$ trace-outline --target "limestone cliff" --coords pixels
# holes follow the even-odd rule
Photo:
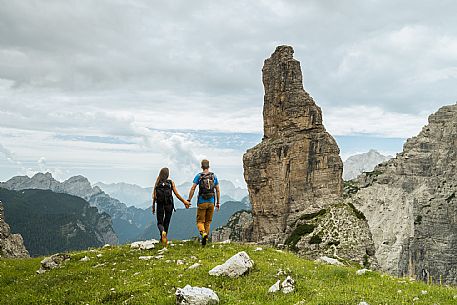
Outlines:
[[[262,142],[246,152],[243,159],[245,179],[248,185],[254,221],[253,241],[279,243],[286,239],[289,227],[295,224],[301,214],[317,212],[342,196],[342,173],[343,165],[339,155],[339,149],[334,139],[325,129],[322,123],[322,113],[311,97],[303,88],[300,63],[293,58],[293,49],[289,46],[278,46],[269,59],[265,60],[263,71],[263,82],[265,90],[263,115],[264,119],[264,136]]]
[[[23,239],[20,234],[11,234],[9,225],[5,222],[4,213],[4,208],[2,203],[0,200],[0,257],[13,258],[26,258],[30,256],[24,245]]]
[[[401,276],[406,275],[429,281],[457,284],[457,173],[457,104],[443,107],[429,117],[429,124],[422,129],[419,135],[410,139],[405,143],[403,151],[393,159],[377,166],[374,170],[359,177],[350,188],[354,205],[364,213],[371,229],[376,249],[376,256],[382,269],[390,273]]]

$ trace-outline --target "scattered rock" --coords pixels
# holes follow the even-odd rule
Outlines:
[[[154,239],[150,239],[152,240],[140,241],[132,242],[130,246],[132,250],[133,249],[147,250],[154,249],[156,243],[157,245],[158,241]]]
[[[158,254],[162,255],[163,254],[167,251],[168,251],[168,248],[162,248],[162,249],[158,251]]]
[[[150,260],[157,257],[153,256],[141,256],[140,255],[139,260]]]
[[[188,269],[195,269],[201,266],[202,265],[198,263],[194,263],[194,264],[188,267]]]
[[[371,272],[371,270],[367,269],[364,268],[364,269],[357,270],[356,273],[358,275],[363,275],[367,273],[367,272]]]
[[[106,244],[102,247],[104,248],[108,248],[112,246],[110,244]]]
[[[183,265],[184,263],[184,261],[182,260],[177,260],[176,263],[178,265]]]
[[[181,305],[210,305],[219,303],[219,299],[216,293],[212,290],[208,288],[200,287],[194,287],[187,285],[183,288],[178,288],[175,293],[176,297],[176,304]]]
[[[90,261],[90,258],[87,256],[85,256],[79,260],[82,262],[85,262]]]
[[[256,251],[261,251],[264,249],[260,247],[257,247],[254,251],[258,252]]]
[[[279,281],[278,279],[277,282],[269,288],[268,292],[270,293],[274,293],[280,291],[281,291],[285,294],[287,294],[293,292],[295,289],[295,285],[294,287],[295,282],[292,278],[291,276],[287,276],[285,280],[281,283],[280,279]]]
[[[287,294],[292,292],[295,290],[295,286],[294,285],[295,281],[289,276],[287,276],[287,277],[281,284],[281,289],[284,294]]]
[[[71,258],[68,254],[55,254],[51,256],[44,258],[41,262],[41,268],[36,273],[41,274],[49,270],[54,269],[60,266],[62,266],[60,265]]]
[[[281,283],[280,280],[276,280],[278,281],[270,287],[268,291],[270,293],[274,293],[280,290],[281,289],[280,284]]]
[[[366,302],[363,301],[358,304],[359,305],[370,305]]]
[[[246,273],[253,268],[254,262],[250,258],[246,252],[243,251],[236,254],[229,259],[223,264],[215,267],[209,271],[209,275],[218,276],[224,275],[231,277],[237,277],[242,275]]]
[[[421,294],[424,295],[428,294],[428,291],[424,290],[423,291],[422,289]]]
[[[99,258],[100,258],[104,255],[100,254],[95,255]]]
[[[319,262],[333,265],[342,266],[343,266],[343,262],[342,264],[339,260],[325,256],[321,256],[315,261]]]

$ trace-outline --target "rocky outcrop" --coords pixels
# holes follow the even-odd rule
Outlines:
[[[371,172],[361,175],[350,187],[353,204],[366,215],[372,234],[376,249],[376,256],[381,268],[389,273],[401,276],[411,276],[427,281],[457,284],[457,174],[457,104],[443,107],[429,117],[429,124],[422,129],[419,135],[410,139],[405,143],[403,151],[390,161],[380,164]]]
[[[339,153],[339,149],[334,139],[325,129],[322,123],[322,113],[311,97],[303,88],[300,63],[293,58],[293,49],[289,46],[278,46],[269,59],[265,60],[263,71],[263,82],[265,90],[263,115],[264,119],[264,136],[262,142],[246,152],[243,159],[245,179],[248,185],[254,221],[253,240],[258,242],[281,243],[287,238],[287,233],[302,215],[319,211],[341,197],[343,185],[342,176],[343,165]]]
[[[227,240],[240,241],[247,241],[252,240],[253,225],[253,221],[252,212],[243,210],[235,213],[228,220],[227,224],[214,230],[211,237],[213,242],[222,242]]]
[[[375,150],[371,149],[366,153],[358,154],[351,156],[344,162],[343,169],[343,180],[350,180],[355,178],[364,172],[372,171],[375,167],[377,165],[392,158],[391,156],[385,156]]]
[[[296,251],[301,255],[312,259],[316,259],[322,256],[334,257],[343,261],[347,260],[358,263],[362,266],[368,267],[377,268],[377,264],[375,256],[375,248],[367,222],[363,214],[352,205],[349,202],[343,202],[330,205],[326,208],[314,213],[302,214],[295,224],[290,228],[285,244]]]
[[[5,222],[4,213],[4,208],[2,203],[0,200],[0,257],[13,258],[26,258],[30,256],[24,245],[22,237],[20,234],[11,234],[9,225]]]

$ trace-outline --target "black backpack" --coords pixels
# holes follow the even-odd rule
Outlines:
[[[210,173],[202,173],[200,174],[199,187],[199,196],[206,200],[213,198],[215,195],[215,190],[214,192],[215,186],[215,177],[214,173],[208,172]]]
[[[159,182],[155,189],[156,195],[156,199],[158,204],[167,205],[165,206],[173,205],[173,197],[172,182],[171,180],[167,180],[163,182]]]

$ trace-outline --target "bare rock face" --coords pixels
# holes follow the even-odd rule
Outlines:
[[[303,88],[300,63],[293,58],[293,49],[289,46],[279,46],[269,59],[265,60],[263,71],[263,82],[265,90],[264,103],[264,137],[261,143],[246,152],[243,159],[244,165],[244,174],[249,190],[254,222],[252,241],[274,243],[282,243],[286,239],[288,227],[294,224],[301,214],[316,212],[329,205],[333,200],[342,197],[342,172],[343,166],[339,153],[339,149],[334,139],[325,129],[322,123],[322,113],[311,97]]]
[[[2,202],[0,200],[0,257],[13,258],[26,258],[30,257],[29,254],[24,245],[22,237],[20,234],[11,234],[9,225],[5,222],[4,215],[4,210]]]
[[[443,107],[429,117],[429,124],[423,128],[419,135],[408,140],[404,146],[404,150],[393,159],[379,165],[373,171],[359,177],[350,188],[354,205],[364,213],[371,229],[376,249],[376,256],[381,268],[394,275],[415,277],[427,281],[457,284],[457,143],[457,104]]]

